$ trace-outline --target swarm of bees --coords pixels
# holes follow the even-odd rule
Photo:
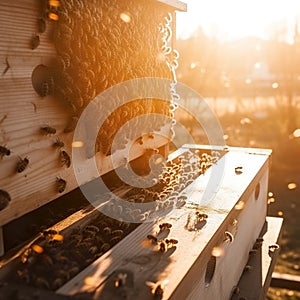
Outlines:
[[[70,234],[64,235],[56,230],[52,229],[45,230],[27,246],[23,250],[20,256],[20,263],[17,267],[14,280],[44,289],[56,290],[69,280],[94,260],[103,254],[135,228],[137,224],[129,224],[111,219],[99,213],[99,216],[90,224],[86,225],[82,228],[78,227],[74,228]],[[126,285],[126,273],[120,273],[115,280],[115,287],[120,287]]]

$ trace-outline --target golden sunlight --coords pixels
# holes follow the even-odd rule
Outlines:
[[[249,36],[253,36],[261,38],[266,38],[271,36],[284,26],[287,41],[292,39],[293,29],[295,22],[298,18],[300,24],[300,0],[294,0],[230,0],[226,1],[222,0],[211,0],[207,1],[189,0],[185,0],[188,6],[188,11],[185,13],[177,13],[177,36],[184,39],[195,33],[200,26],[207,35],[218,38],[220,40],[231,40]]]

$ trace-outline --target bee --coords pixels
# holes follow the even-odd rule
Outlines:
[[[59,193],[63,193],[65,189],[67,184],[66,180],[65,180],[61,178],[57,177],[56,182],[57,180],[57,190]]]
[[[243,167],[241,166],[237,166],[239,167],[235,167],[235,172],[238,176],[239,175],[243,173]]]
[[[113,236],[118,235],[116,236],[123,235],[124,234],[123,230],[115,230],[111,232],[112,237]]]
[[[125,286],[127,277],[127,273],[118,273],[115,281],[114,285],[116,288],[120,287]]]
[[[107,227],[104,228],[103,231],[106,235],[110,235],[111,233],[111,228],[107,226]]]
[[[59,149],[61,149],[65,145],[63,141],[62,141],[58,138],[55,139],[57,140],[53,143],[53,147]]]
[[[9,193],[4,190],[1,190],[0,188],[0,211],[6,208],[11,200],[11,198],[9,194]]]
[[[35,34],[34,34],[31,39],[30,44],[32,50],[36,49],[40,44],[40,39],[39,35]]]
[[[168,283],[170,281],[166,279],[166,280],[156,282],[156,283],[148,281],[146,281],[146,285],[150,287],[151,289],[151,293],[155,298],[158,297],[162,297],[165,289],[165,287]]]
[[[23,271],[19,270],[17,270],[17,274],[19,278],[27,284],[31,283],[30,282],[30,275],[28,269],[24,269]]]
[[[274,245],[269,245],[269,254],[271,254],[275,252],[279,249],[279,245],[277,244],[272,244]]]
[[[37,277],[34,283],[35,285],[36,286],[42,288],[50,289],[50,285],[48,281],[45,278],[41,277]]]
[[[59,253],[57,253],[54,258],[56,261],[63,264],[67,264],[69,262],[69,258]]]
[[[165,240],[160,240],[162,241],[158,241],[158,250],[163,253],[165,253],[168,249],[168,245]]]
[[[99,228],[97,226],[93,225],[87,225],[85,228],[85,229],[90,231],[99,232]]]
[[[147,236],[147,240],[148,238],[151,242],[152,240],[152,243],[156,244],[158,240],[157,237],[154,236],[150,234],[148,235]]]
[[[225,233],[225,240],[224,241],[228,243],[232,243],[234,241],[234,237],[233,234],[228,231],[225,231],[224,235]]]
[[[257,239],[253,246],[253,249],[260,249],[262,245],[262,241],[261,241]]]
[[[56,290],[57,289],[62,286],[64,282],[63,281],[61,278],[56,278],[52,283],[52,289]]]
[[[168,223],[163,223],[159,225],[160,231],[161,232],[165,230],[167,230],[171,228],[172,226],[172,224]]]
[[[50,237],[49,236],[51,237],[53,235],[58,234],[59,233],[55,230],[51,229],[47,230],[45,230],[41,233],[46,237]]]
[[[232,290],[232,294],[235,294],[236,295],[240,293],[240,288],[238,286],[234,286]]]
[[[200,222],[205,221],[208,217],[208,215],[204,213],[201,213],[198,211],[195,212],[196,217],[196,221],[197,223]]]
[[[49,135],[54,134],[56,133],[56,129],[52,127],[48,126],[43,126],[45,127],[41,127],[40,129],[43,134]]]
[[[101,252],[105,252],[109,250],[111,248],[110,244],[106,243],[105,243],[101,246],[100,250]]]
[[[61,152],[60,150],[60,157],[62,165],[64,165],[68,168],[70,167],[71,163],[71,159],[69,155],[66,151],[62,150]]]
[[[173,238],[169,239],[165,239],[165,241],[168,246],[168,248],[172,248],[173,247],[177,244],[178,244],[178,240],[177,240]]]
[[[0,159],[1,159],[5,156],[9,156],[11,154],[11,150],[10,150],[4,146],[0,146]]]
[[[88,252],[92,255],[96,254],[96,253],[98,249],[98,247],[96,246],[91,246],[88,250]]]
[[[114,244],[120,241],[122,238],[121,236],[116,236],[112,238],[111,237],[110,241],[113,245]]]
[[[29,163],[29,159],[26,157],[23,159],[19,157],[19,160],[17,164],[17,172],[20,173],[24,171],[28,165]]]

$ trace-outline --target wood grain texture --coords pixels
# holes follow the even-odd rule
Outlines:
[[[152,299],[151,290],[144,282],[149,281],[169,280],[162,299],[205,299],[229,299],[232,288],[237,282],[248,259],[249,252],[258,236],[266,216],[266,203],[268,176],[268,154],[260,155],[231,151],[221,158],[227,162],[222,184],[214,199],[205,205],[201,205],[201,195],[209,177],[209,172],[197,179],[192,186],[187,189],[189,200],[193,203],[199,204],[202,211],[208,214],[207,222],[202,229],[196,232],[186,230],[187,217],[194,210],[190,205],[179,209],[173,210],[170,214],[154,223],[142,224],[134,231],[103,256],[58,290],[58,293],[74,295],[79,292],[95,292],[95,299],[117,299],[122,294],[113,284],[117,273],[125,270],[133,279],[133,286],[124,290],[129,299]],[[158,230],[158,224],[165,221],[173,224],[168,236],[180,240],[175,250],[171,249],[164,253],[159,253],[155,247],[143,247],[147,234],[155,234]],[[219,247],[223,254],[217,258],[216,271],[208,287],[206,287],[204,278],[207,263],[211,257],[213,247]],[[227,230],[234,231],[233,224],[237,220],[237,231],[233,243],[226,243],[224,234]],[[237,176],[233,170],[238,164],[242,164],[244,168],[243,174]],[[255,188],[259,181],[261,188],[259,196],[255,199]]]

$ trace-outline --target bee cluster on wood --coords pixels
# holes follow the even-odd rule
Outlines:
[[[114,220],[100,214],[93,220],[82,228],[78,227],[73,229],[71,233],[67,234],[61,233],[51,229],[40,232],[40,237],[36,239],[22,251],[18,264],[15,269],[11,274],[11,278],[14,282],[18,282],[44,289],[56,290],[73,277],[93,261],[102,255],[122,239],[130,232],[137,227],[137,224],[131,224]],[[122,280],[120,278],[120,285]]]
[[[213,152],[211,155],[207,153],[201,153],[197,150],[193,151],[191,150],[181,155],[175,160],[161,163],[161,165],[157,165],[157,171],[153,170],[153,186],[146,188],[141,188],[135,187],[126,192],[122,198],[127,201],[133,203],[141,203],[154,202],[157,210],[162,211],[174,208],[180,208],[186,204],[187,198],[183,190],[192,183],[199,176],[205,173],[208,168],[214,163],[216,163],[220,156],[220,152]],[[105,208],[108,214],[112,212],[120,217],[125,213],[134,220],[144,221],[151,217],[151,212],[143,212],[139,209],[132,210],[128,209],[124,212],[124,208],[119,205],[112,203]],[[199,215],[195,215],[197,222],[206,219],[205,214],[200,215],[199,211]]]

